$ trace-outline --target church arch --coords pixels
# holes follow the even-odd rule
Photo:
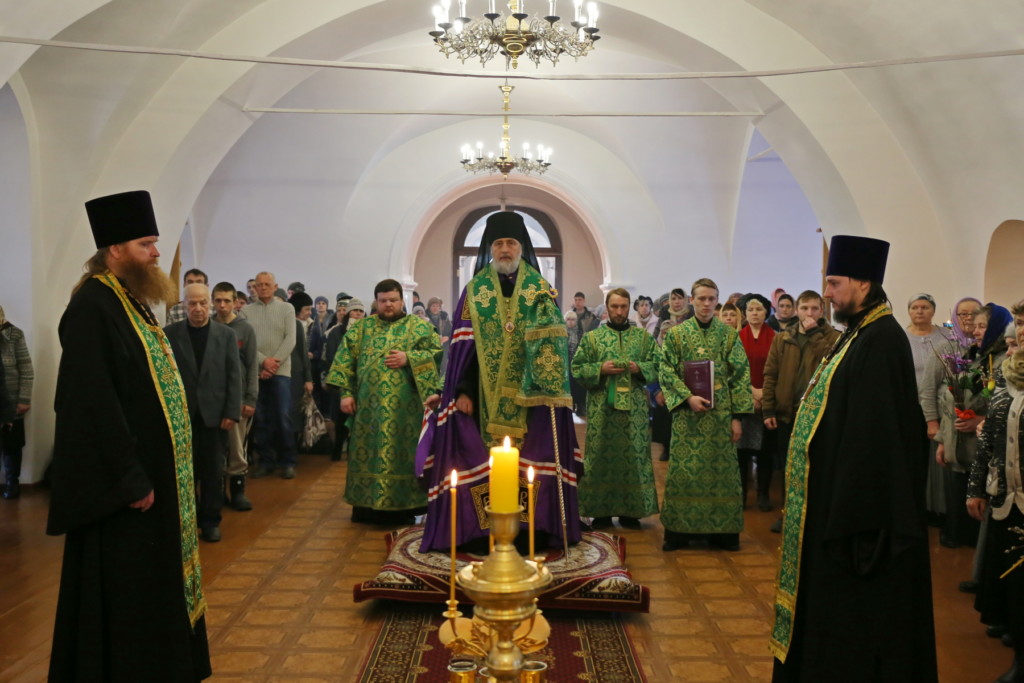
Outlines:
[[[985,267],[984,297],[986,302],[991,301],[1007,307],[1013,303],[1024,299],[1024,288],[1020,281],[1021,265],[1024,261],[1024,220],[1011,219],[1005,221],[998,226],[990,238]]]

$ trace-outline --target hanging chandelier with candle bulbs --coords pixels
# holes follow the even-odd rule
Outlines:
[[[498,153],[483,150],[483,142],[478,142],[475,148],[468,144],[463,145],[461,151],[461,162],[465,170],[474,173],[501,173],[507,180],[508,174],[514,171],[526,174],[535,173],[539,175],[544,173],[551,165],[552,148],[537,144],[532,150],[529,143],[524,143],[522,154],[515,154],[512,150],[509,129],[510,94],[514,88],[506,83],[499,87],[503,94],[503,132]]]
[[[559,0],[530,0],[537,5],[547,9],[547,16],[530,16],[525,8],[526,0],[512,0],[500,3],[503,12],[497,12],[499,3],[495,0],[455,0],[443,0],[433,8],[435,27],[429,34],[446,57],[455,56],[464,64],[466,60],[479,59],[482,65],[499,54],[505,57],[507,67],[517,68],[519,58],[524,55],[538,66],[543,61],[556,65],[562,56],[569,56],[577,60],[590,52],[599,38],[597,23],[599,13],[595,2],[589,3],[584,11],[584,0],[560,0],[564,7],[571,7],[573,19],[563,18],[558,15]],[[486,3],[486,11],[481,17],[471,18],[466,5],[477,3]]]

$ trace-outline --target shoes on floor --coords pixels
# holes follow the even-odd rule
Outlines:
[[[613,526],[612,521],[612,517],[608,516],[609,517],[595,517],[590,525],[593,530],[598,530],[610,528]]]
[[[219,527],[215,526],[203,528],[201,531],[201,537],[203,541],[210,543],[221,542],[221,533]]]
[[[976,594],[980,586],[979,582],[971,580],[961,581],[958,585],[958,590],[963,593]]]
[[[1000,639],[1003,645],[1008,648],[1013,648],[1013,641],[1011,636],[1009,633],[1005,633]]]
[[[715,548],[731,552],[736,552],[740,550],[740,542],[732,534],[728,534],[723,537],[711,537],[709,540],[709,548]]]
[[[959,548],[961,545],[954,540],[943,534],[944,535],[940,535],[940,545],[947,548],[954,549]]]
[[[276,468],[272,465],[266,465],[262,464],[249,471],[248,477],[254,479],[269,476],[276,472]]]
[[[641,522],[638,518],[623,516],[619,516],[618,518],[620,526],[627,529],[638,530],[642,528]]]
[[[294,479],[296,475],[296,471],[294,467],[290,466],[287,466],[282,469],[280,477],[283,479]]]
[[[781,517],[771,525],[770,530],[773,533],[781,533],[782,529],[783,520]]]
[[[666,530],[664,534],[664,542],[662,548],[663,551],[673,551],[689,547],[690,540],[685,533],[675,532]]]
[[[1006,626],[1001,624],[988,625],[985,630],[985,636],[992,638],[1002,638],[1007,632]]]
[[[763,512],[768,512],[774,509],[770,501],[768,494],[759,494],[757,500],[758,509]]]

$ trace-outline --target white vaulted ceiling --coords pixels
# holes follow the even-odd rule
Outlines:
[[[868,233],[894,242],[887,285],[897,298],[928,288],[944,300],[981,291],[988,238],[1001,222],[1023,216],[1024,56],[1009,57],[759,78],[637,81],[516,81],[512,112],[675,111],[758,111],[761,116],[732,118],[513,118],[512,138],[553,145],[555,166],[537,182],[507,184],[510,200],[548,193],[580,221],[599,247],[602,283],[630,285],[654,294],[710,274],[728,290],[815,285],[820,263],[820,235]],[[91,246],[81,204],[90,197],[139,187],[153,192],[166,250],[172,252],[189,216],[197,262],[237,281],[267,265],[299,276],[300,264],[320,290],[333,291],[341,276],[361,287],[387,275],[415,282],[415,254],[451,198],[489,182],[468,177],[456,162],[461,143],[498,138],[498,120],[467,117],[256,114],[244,107],[497,111],[499,80],[272,65],[0,44],[0,81],[19,106],[1,108],[0,132],[27,137],[26,153],[0,155],[0,178],[23,177],[29,195],[0,192],[0,211],[19,220],[2,228],[30,251],[1,276],[0,285],[31,281],[34,310],[59,310]],[[603,39],[591,56],[553,68],[521,64],[522,74],[605,74],[749,71],[1023,48],[1024,6],[1015,1],[866,3],[847,0],[608,0],[601,2]],[[402,65],[498,75],[504,67],[446,61],[429,42],[430,0],[142,0],[34,2],[0,0],[0,34],[13,37],[223,53]],[[33,318],[32,337],[41,355],[55,357],[54,317]],[[768,144],[775,150],[758,166],[746,159]]]

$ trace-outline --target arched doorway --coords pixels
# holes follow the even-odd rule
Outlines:
[[[991,301],[1007,307],[1024,298],[1024,287],[1020,282],[1021,263],[1024,263],[1024,220],[1007,220],[1000,224],[991,236],[985,267],[984,297],[986,301]]]
[[[523,218],[538,258],[541,273],[559,292],[559,304],[561,304],[562,252],[562,241],[557,227],[552,219],[546,213],[533,208],[508,206],[506,210],[518,212]],[[456,301],[462,290],[472,277],[475,271],[476,257],[487,219],[492,214],[502,210],[498,205],[473,210],[467,214],[456,229],[452,255],[453,271],[457,274],[453,282],[452,301]]]

